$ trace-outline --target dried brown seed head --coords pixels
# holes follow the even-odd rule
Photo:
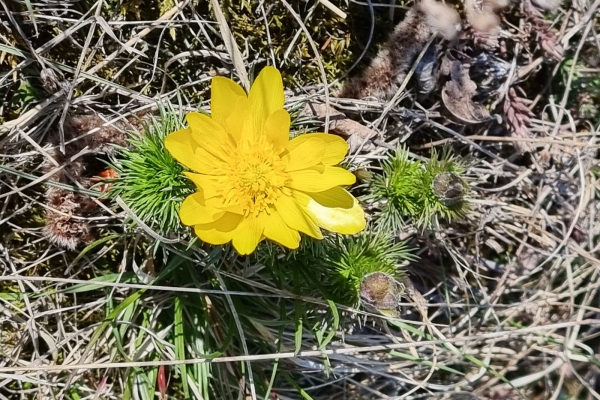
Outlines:
[[[455,38],[460,24],[460,16],[456,10],[440,2],[433,0],[422,0],[418,6],[425,15],[427,25],[446,39],[451,40]]]
[[[379,99],[389,99],[398,91],[414,61],[432,35],[438,33],[448,40],[455,39],[460,21],[458,13],[454,9],[434,0],[423,0],[416,6],[410,9],[402,22],[397,25],[392,34],[379,53],[362,75],[346,82],[337,97],[356,98],[375,97]]]
[[[89,225],[86,221],[74,219],[70,216],[57,213],[51,210],[47,210],[46,215],[46,224],[42,231],[43,233],[50,242],[60,247],[70,250],[75,250],[80,243],[88,241],[90,238],[90,229]]]

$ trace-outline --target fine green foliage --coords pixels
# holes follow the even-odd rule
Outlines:
[[[422,229],[438,226],[440,221],[452,221],[463,217],[468,210],[468,201],[469,189],[464,177],[466,166],[464,161],[454,156],[446,149],[439,154],[434,150],[429,161],[425,162],[410,160],[408,152],[405,148],[399,148],[387,159],[382,162],[383,173],[375,176],[370,181],[369,188],[370,194],[366,196],[366,200],[372,201],[380,207],[381,211],[377,223],[384,229],[394,231],[407,223],[409,218],[418,227]]]
[[[370,183],[370,187],[371,195],[368,196],[368,200],[381,203],[382,211],[379,222],[385,229],[394,230],[403,223],[406,216],[416,215],[419,210],[419,192],[422,188],[419,180],[421,173],[421,167],[419,163],[409,160],[407,151],[403,148],[398,148],[392,156],[382,162],[383,174],[374,176]]]
[[[393,242],[393,236],[388,231],[380,230],[373,232],[366,231],[358,236],[338,236],[326,257],[327,262],[331,267],[333,272],[328,278],[332,292],[337,300],[350,305],[357,306],[361,296],[361,285],[365,277],[374,273],[382,273],[401,283],[405,278],[405,271],[402,266],[405,262],[416,259],[408,245],[404,242]]]
[[[468,202],[469,188],[463,177],[466,171],[465,161],[453,156],[448,148],[444,148],[440,154],[434,149],[429,160],[424,166],[421,182],[424,187],[420,194],[420,211],[417,215],[417,225],[428,228],[439,225],[439,220],[443,220],[448,222],[462,218],[468,211]]]
[[[140,219],[152,228],[164,235],[176,232],[182,228],[177,213],[184,198],[191,192],[191,185],[182,173],[184,168],[168,153],[164,146],[164,138],[170,133],[184,127],[183,117],[171,111],[161,110],[161,116],[159,120],[153,118],[150,125],[146,125],[144,134],[132,133],[129,141],[130,147],[120,149],[118,156],[112,158],[112,166],[118,174],[118,178],[114,182],[110,192],[113,197],[120,196],[136,215]]]
[[[260,263],[266,265],[274,275],[274,280],[281,282],[283,287],[295,287],[301,294],[333,301],[351,307],[358,307],[361,302],[361,285],[365,277],[377,273],[385,274],[399,283],[399,288],[406,277],[404,266],[406,262],[416,259],[412,248],[404,241],[395,242],[390,232],[374,226],[369,226],[363,233],[352,236],[330,234],[320,241],[304,236],[298,251],[286,251],[274,244],[269,242],[261,244],[255,256]],[[282,282],[290,280],[286,284]]]

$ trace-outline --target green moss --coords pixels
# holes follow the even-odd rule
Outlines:
[[[233,33],[241,50],[249,48],[253,58],[269,60],[274,56],[277,67],[281,70],[286,86],[291,87],[313,84],[321,81],[321,74],[309,41],[296,20],[281,3],[275,2],[265,5],[271,41],[268,40],[265,23],[259,10],[259,0],[245,1],[246,7],[231,4],[226,9]],[[351,40],[350,28],[346,20],[342,19],[322,5],[314,2],[317,8],[312,12],[306,3],[297,0],[290,3],[303,20],[315,43],[323,62],[328,81],[331,81],[342,75],[351,64],[355,56],[350,48]]]

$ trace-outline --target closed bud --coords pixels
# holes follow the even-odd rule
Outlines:
[[[432,183],[432,190],[434,194],[441,203],[446,206],[449,207],[456,205],[464,200],[466,189],[464,182],[456,173],[450,172],[442,172],[435,177]]]
[[[397,281],[391,276],[382,272],[373,272],[363,277],[360,288],[360,296],[363,303],[367,308],[371,308],[386,316],[398,316],[397,309],[401,293],[401,288]]]

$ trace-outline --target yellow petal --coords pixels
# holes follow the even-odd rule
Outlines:
[[[281,195],[276,202],[275,207],[285,223],[291,228],[300,231],[318,239],[322,239],[323,237],[321,231],[314,221],[293,197],[285,195]]]
[[[201,174],[197,174],[188,172],[184,172],[184,175],[194,183],[198,189],[202,190],[205,199],[212,198],[218,195],[219,193],[218,189],[220,184],[216,176]]]
[[[212,206],[221,210],[222,211],[242,215],[245,213],[245,209],[239,205],[235,204],[231,205],[223,205],[223,201],[224,201],[223,197],[216,197],[206,200],[207,206]]]
[[[223,173],[223,167],[225,166],[225,162],[221,159],[216,157],[203,148],[196,145],[195,152],[194,150],[195,157],[199,162],[197,163],[195,168],[191,168],[196,172],[208,175],[218,175]]]
[[[227,131],[236,143],[242,138],[244,134],[243,132],[250,130],[252,123],[250,112],[250,105],[249,100],[245,97],[238,97],[233,105],[231,114],[224,122],[224,125]]]
[[[325,142],[318,138],[310,138],[298,146],[294,147],[288,154],[289,160],[284,171],[289,172],[301,170],[317,165],[321,162],[325,148]]]
[[[247,96],[242,87],[232,80],[228,78],[219,76],[213,78],[211,82],[211,116],[221,125],[226,126],[226,122],[230,115],[235,114],[235,106],[239,98],[245,99],[247,102]]]
[[[264,132],[264,127],[268,116],[278,110],[283,109],[284,101],[284,91],[281,76],[278,70],[273,67],[267,66],[260,73],[252,86],[248,97],[249,97],[253,122],[253,131],[254,135],[262,135]]]
[[[280,109],[268,116],[265,125],[265,133],[269,142],[273,145],[274,149],[277,151],[285,147],[289,141],[290,125],[290,117],[288,112],[284,109]]]
[[[320,227],[333,232],[344,234],[355,234],[365,229],[366,223],[364,211],[355,198],[354,203],[352,208],[332,208],[321,205],[307,194],[295,191],[293,194],[299,203],[304,206],[307,211]]]
[[[240,255],[244,255],[251,254],[256,248],[258,244],[263,237],[263,233],[265,226],[265,213],[260,213],[257,217],[252,216],[244,218],[238,227],[233,237],[233,246]]]
[[[192,131],[192,136],[194,140],[199,146],[220,159],[225,160],[228,158],[228,154],[233,146],[232,138],[228,134],[224,127],[207,115],[195,112],[191,112],[186,115],[186,119]]]
[[[195,225],[195,234],[204,242],[215,245],[224,244],[232,240],[232,239],[244,216],[231,213],[225,213],[222,217],[212,223]]]
[[[172,133],[167,136],[164,141],[165,147],[174,158],[188,168],[192,170],[200,172],[206,169],[206,165],[201,158],[196,157],[195,152],[198,146],[192,138],[192,133],[190,128],[186,128]]]
[[[187,226],[211,223],[223,216],[224,212],[215,208],[213,208],[207,205],[204,199],[204,195],[199,192],[192,194],[185,199],[182,204],[179,211],[179,215],[182,223]]]
[[[297,230],[290,228],[284,221],[278,212],[273,210],[267,217],[265,221],[265,228],[263,234],[268,238],[288,248],[293,249],[298,248],[300,241],[300,236]]]
[[[319,138],[325,142],[325,150],[323,156],[322,163],[326,165],[336,165],[343,161],[348,150],[348,145],[342,138],[336,135],[323,133],[313,133],[301,135],[291,140],[286,147],[290,151],[301,145],[306,141],[312,138]]]
[[[322,192],[309,193],[309,196],[323,206],[328,207],[332,207],[348,209],[353,207],[355,200],[353,196],[344,189],[338,186]]]
[[[290,182],[286,184],[287,187],[306,192],[322,192],[337,186],[351,185],[356,181],[355,175],[342,168],[329,166],[326,166],[321,168],[311,168],[298,171],[290,172]]]
[[[239,214],[244,214],[244,209],[239,204],[231,203],[226,203],[221,190],[223,185],[218,176],[207,175],[203,174],[196,174],[188,172],[184,172],[184,175],[194,182],[199,192],[203,193],[204,203],[207,207],[214,208],[224,212],[229,212]]]

